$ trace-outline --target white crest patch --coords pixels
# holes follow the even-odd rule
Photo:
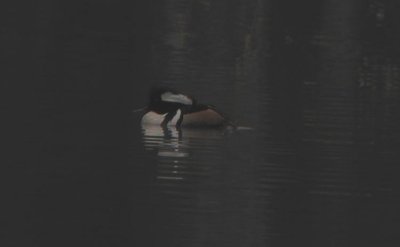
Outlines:
[[[181,94],[174,94],[170,92],[166,92],[161,95],[161,100],[167,102],[179,103],[181,104],[188,105],[192,105],[193,103],[193,102],[190,98],[185,95]]]

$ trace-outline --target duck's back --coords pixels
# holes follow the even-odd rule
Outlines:
[[[198,111],[187,113],[183,115],[182,126],[219,126],[224,124],[226,120],[223,116],[213,109],[209,108]]]

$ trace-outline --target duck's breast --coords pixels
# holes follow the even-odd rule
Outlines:
[[[167,114],[160,114],[152,111],[148,111],[142,118],[141,123],[143,125],[161,125],[161,124],[164,120],[164,119]]]
[[[181,116],[181,111],[179,108],[174,114],[170,120],[165,120],[167,116],[168,114],[169,113],[161,114],[151,111],[147,112],[142,118],[141,123],[143,125],[162,125],[163,123],[164,121],[168,121],[169,122],[163,124],[165,124],[171,126],[173,126],[177,124]]]

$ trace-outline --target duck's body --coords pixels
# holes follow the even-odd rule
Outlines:
[[[170,121],[165,121],[167,114],[167,113],[162,114],[153,111],[149,111],[144,114],[141,121],[142,125],[163,125],[170,126],[177,125],[178,122],[181,118],[182,113],[181,112],[179,109],[178,112],[176,112]]]
[[[183,115],[182,126],[220,126],[228,123],[227,122],[226,119],[219,113],[213,109],[212,108],[208,108],[199,111],[188,113]]]
[[[199,104],[192,98],[186,95],[167,89],[154,89],[150,95],[150,102],[141,121],[142,125],[149,125],[172,126],[180,127],[184,126],[199,127],[221,127],[230,123],[213,107],[207,105]]]

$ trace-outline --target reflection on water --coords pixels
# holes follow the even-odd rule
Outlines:
[[[157,155],[156,164],[157,168],[154,177],[154,184],[149,186],[155,213],[151,219],[153,227],[153,234],[157,234],[156,245],[177,246],[195,246],[199,244],[207,246],[211,246],[232,244],[247,245],[249,240],[243,236],[250,234],[253,242],[262,244],[266,225],[257,217],[257,213],[264,214],[264,203],[259,197],[259,193],[250,182],[257,179],[257,173],[252,169],[256,163],[253,151],[244,148],[249,145],[254,138],[252,131],[235,132],[207,129],[167,129],[153,126],[143,129],[143,142],[146,152]],[[222,235],[229,237],[229,239],[218,237]],[[242,147],[243,152],[238,151]],[[237,149],[237,153],[232,152]],[[242,225],[237,228],[238,224]]]
[[[396,149],[400,138],[399,97],[400,90],[399,61],[395,55],[400,51],[394,41],[400,40],[389,1],[325,1],[315,1],[307,8],[300,2],[288,8],[283,1],[257,1],[252,3],[237,1],[226,12],[223,4],[209,1],[168,1],[158,24],[163,31],[154,41],[154,71],[160,71],[153,79],[158,83],[177,88],[219,108],[239,124],[253,126],[253,130],[242,130],[231,132],[203,130],[144,129],[142,138],[148,163],[157,168],[149,175],[154,179],[147,187],[153,214],[148,220],[153,226],[154,246],[392,246],[397,237],[393,232],[400,216],[395,209],[400,205],[396,188],[395,168],[400,162],[400,157]]]
[[[212,152],[212,151],[217,143],[227,132],[222,130],[202,129],[178,129],[174,127],[146,126],[142,128],[144,145],[146,151],[153,151],[159,158],[159,174],[156,179],[173,179],[177,180],[184,179],[186,174],[190,176],[191,172],[186,170],[193,159],[196,159],[196,154],[193,158],[193,150],[202,150],[202,152]]]
[[[3,151],[7,161],[3,164],[5,179],[1,220],[5,225],[0,238],[0,246],[61,246],[216,247],[314,246],[319,247],[399,247],[400,211],[399,175],[400,153],[400,0],[316,0],[300,1],[264,0],[158,0],[154,1],[32,1],[31,5],[6,0],[1,17],[2,82],[7,93],[1,109],[16,105],[18,109],[2,116],[10,134],[8,146],[16,146],[15,152]],[[195,97],[201,102],[214,105],[237,124],[254,128],[234,131],[184,129],[140,128],[140,118],[129,122],[131,109],[144,106],[148,89],[153,84],[172,87]]]
[[[143,128],[142,133],[143,146],[147,155],[146,166],[155,166],[146,190],[149,200],[142,212],[150,214],[146,219],[151,226],[150,236],[158,236],[150,241],[155,246],[288,246],[298,243],[306,244],[311,238],[317,245],[329,242],[339,243],[339,246],[350,246],[365,240],[360,239],[365,231],[376,233],[377,229],[370,221],[376,217],[386,217],[394,213],[395,208],[381,203],[393,197],[395,193],[389,181],[379,181],[380,178],[390,178],[382,166],[378,172],[375,162],[367,152],[370,148],[361,143],[357,144],[353,136],[347,137],[346,128],[339,127],[321,126],[321,135],[326,137],[316,137],[308,133],[300,145],[275,138],[271,131],[272,125],[265,125],[263,130],[242,130],[230,132],[220,130],[163,128],[155,126]],[[385,150],[386,154],[395,155],[388,150]]]
[[[358,236],[365,230],[372,230],[370,225],[362,225],[371,217],[369,209],[363,209],[363,204],[381,211],[377,203],[380,197],[394,193],[382,183],[374,184],[370,179],[371,163],[351,152],[358,150],[362,153],[363,145],[354,147],[354,142],[341,138],[343,131],[337,128],[337,134],[321,139],[310,140],[304,139],[302,147],[276,139],[270,134],[267,139],[259,131],[247,130],[231,132],[202,129],[167,129],[153,126],[143,129],[143,143],[146,153],[152,158],[148,165],[155,164],[152,182],[146,187],[150,198],[149,206],[153,214],[148,219],[152,226],[151,234],[158,236],[153,240],[155,245],[180,246],[263,246],[270,244],[285,246],[310,239],[319,243],[330,242],[346,243],[351,240],[349,230]],[[270,126],[266,125],[263,131],[268,133]]]

